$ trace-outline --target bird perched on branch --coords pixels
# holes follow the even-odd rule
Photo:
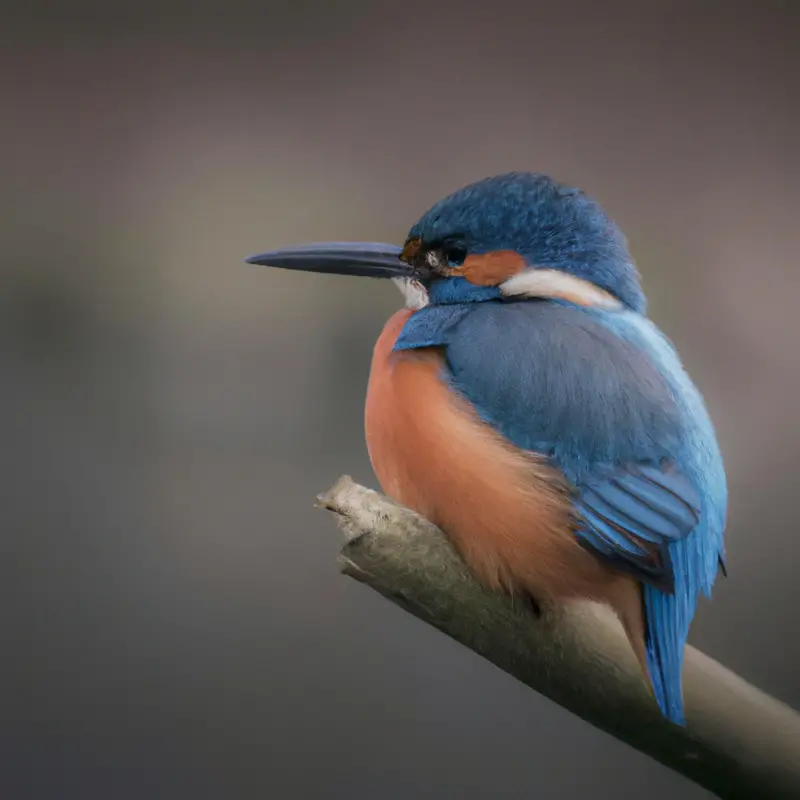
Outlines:
[[[366,404],[366,438],[373,467],[385,494],[442,527],[480,583],[534,600],[535,606],[584,598],[608,604],[618,615],[664,716],[684,725],[681,673],[685,644],[700,592],[709,596],[720,566],[725,571],[723,542],[727,500],[725,471],[712,424],[702,399],[671,344],[646,315],[646,300],[624,235],[594,200],[541,174],[517,172],[480,180],[440,200],[413,225],[403,246],[371,243],[325,243],[277,250],[248,258],[250,263],[305,270],[393,278],[406,297],[406,307],[390,318],[375,345]]]

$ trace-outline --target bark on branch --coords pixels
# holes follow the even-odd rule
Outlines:
[[[423,621],[429,623],[576,715],[691,779],[722,798],[800,798],[800,714],[756,688],[692,647],[687,648],[683,675],[687,723],[686,729],[669,724],[661,715],[641,676],[638,664],[615,617],[594,604],[577,604],[570,608],[549,609],[539,618],[507,597],[485,591],[474,581],[442,532],[423,518],[343,476],[329,491],[317,498],[319,505],[336,513],[346,538],[339,560],[342,572],[366,584]]]

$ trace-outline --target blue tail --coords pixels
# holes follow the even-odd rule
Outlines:
[[[682,669],[684,649],[693,610],[675,594],[668,595],[649,585],[644,585],[644,596],[647,629],[646,644],[646,655],[649,674],[657,702],[663,714],[672,722],[679,725],[685,725],[684,707],[682,693]]]
[[[682,689],[682,669],[687,636],[694,615],[699,593],[709,595],[720,555],[703,546],[705,541],[704,531],[697,531],[685,539],[671,543],[669,547],[674,566],[675,584],[673,593],[668,594],[648,584],[643,586],[646,621],[646,653],[648,670],[658,704],[665,716],[674,724],[686,725]]]

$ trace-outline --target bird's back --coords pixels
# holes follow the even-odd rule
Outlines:
[[[457,306],[429,306],[416,313],[405,327],[395,347],[413,349],[421,344],[439,344],[445,355],[445,378],[457,393],[467,399],[482,419],[520,449],[544,455],[577,488],[622,465],[667,461],[674,464],[700,498],[701,519],[689,539],[697,569],[692,581],[708,595],[722,557],[727,493],[724,467],[713,426],[704,402],[669,340],[645,316],[629,311],[608,311],[549,300],[474,303]]]

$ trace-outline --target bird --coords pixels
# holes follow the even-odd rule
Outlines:
[[[248,264],[389,279],[402,291],[404,306],[388,319],[374,346],[365,403],[365,443],[382,492],[441,528],[478,582],[488,589],[528,599],[535,614],[545,606],[587,599],[610,607],[618,617],[661,714],[674,725],[686,726],[681,670],[688,633],[701,594],[709,597],[718,574],[727,575],[724,540],[727,509],[726,475],[717,436],[704,399],[686,371],[674,345],[649,317],[641,276],[625,235],[600,204],[584,191],[538,172],[517,171],[491,176],[462,187],[432,205],[411,228],[402,245],[373,242],[325,242],[288,247],[248,257]]]

